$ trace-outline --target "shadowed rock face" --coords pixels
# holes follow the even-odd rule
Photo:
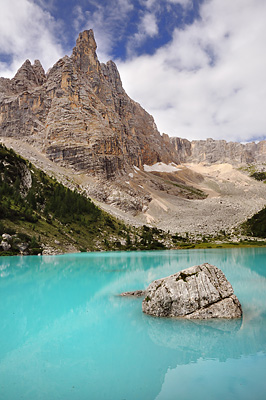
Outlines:
[[[100,64],[97,57],[95,40],[92,29],[81,33],[78,38],[71,57],[66,56],[60,60],[45,74],[38,60],[32,66],[28,59],[19,70],[12,80],[0,78],[0,136],[7,136],[24,139],[31,143],[48,156],[51,160],[91,175],[112,179],[128,171],[134,165],[140,167],[144,164],[153,164],[159,161],[168,163],[172,161],[178,162],[179,160],[173,146],[168,137],[160,135],[152,117],[137,103],[130,99],[124,91],[116,65],[111,60],[105,64]]]
[[[197,266],[193,266],[168,277],[157,280],[151,283],[145,292],[145,299],[143,300],[142,307],[144,313],[159,317],[182,317],[190,319],[230,318],[241,318],[242,312],[240,302],[234,294],[232,286],[227,280],[223,272],[216,267],[207,263]]]

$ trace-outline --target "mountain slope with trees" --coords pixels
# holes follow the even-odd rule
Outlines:
[[[0,234],[3,235],[0,250],[0,255],[52,253],[75,251],[158,249],[166,247],[164,243],[167,235],[163,232],[155,228],[144,227],[139,229],[133,227],[129,227],[100,209],[89,199],[82,194],[67,188],[50,177],[14,152],[1,145],[0,150]]]
[[[266,208],[265,208],[260,211],[247,220],[243,225],[244,231],[247,235],[256,237],[261,238],[266,238]]]

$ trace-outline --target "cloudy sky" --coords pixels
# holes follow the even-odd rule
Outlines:
[[[12,77],[21,64],[27,59],[34,60],[39,59],[46,70],[65,54],[71,55],[78,33],[83,30],[93,28],[98,46],[97,53],[101,63],[113,58],[119,69],[124,87],[128,94],[154,116],[159,131],[170,135],[194,139],[212,138],[239,141],[259,140],[266,138],[266,0],[0,0],[0,76]]]

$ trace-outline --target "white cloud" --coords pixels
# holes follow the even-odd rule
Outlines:
[[[211,137],[232,140],[248,140],[253,137],[266,135],[266,115],[265,111],[266,95],[265,75],[266,67],[266,26],[265,22],[266,4],[265,0],[238,0],[230,1],[210,0],[202,4],[200,11],[201,18],[182,30],[176,29],[173,35],[172,42],[161,48],[152,56],[144,55],[124,62],[117,62],[125,89],[131,97],[139,102],[153,115],[160,131],[175,136],[186,137],[190,139]]]
[[[155,5],[160,3],[162,5],[163,2],[173,4],[179,4],[183,6],[183,7],[187,7],[192,5],[192,0],[155,0],[142,0],[141,3],[143,5],[148,9],[153,9]]]
[[[127,53],[129,57],[133,57],[137,48],[149,38],[152,37],[156,36],[158,33],[158,28],[156,15],[150,12],[145,12],[142,16],[139,23],[137,27],[137,32],[128,40],[127,47]]]
[[[140,24],[141,28],[141,31],[148,36],[152,37],[158,34],[158,28],[155,15],[149,12],[145,13],[141,20]]]
[[[59,25],[52,17],[47,10],[46,12],[36,4],[28,0],[0,0],[1,9],[0,18],[0,54],[8,56],[10,62],[1,62],[0,67],[0,76],[12,77],[18,69],[27,58],[33,61],[38,58],[46,70],[64,54],[60,45],[55,39],[55,33]]]
[[[145,0],[141,3],[148,9],[149,9],[153,8],[157,0]]]
[[[186,7],[191,6],[192,2],[192,0],[167,0],[165,1],[171,3],[175,4],[179,4],[183,6],[184,7]]]
[[[104,62],[112,58],[112,53],[113,49],[121,38],[124,46],[126,42],[127,54],[131,56],[135,54],[135,50],[148,38],[158,35],[158,27],[156,13],[160,7],[158,0],[149,0],[140,2],[144,9],[137,9],[133,0],[110,0],[107,2],[100,2],[89,0],[90,6],[94,6],[94,11],[89,11],[84,7],[77,5],[73,10],[73,25],[77,33],[85,29],[93,28],[97,44],[97,51],[99,59]],[[128,24],[131,23],[131,29],[135,26],[135,32],[127,39]],[[139,13],[137,22],[131,22],[131,11]],[[147,10],[152,7],[152,11]]]
[[[80,5],[76,5],[73,10],[73,24],[75,31],[79,33],[82,29],[82,27],[84,24],[86,20],[86,13],[84,13],[81,6]]]

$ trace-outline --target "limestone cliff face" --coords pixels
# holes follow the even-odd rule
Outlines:
[[[101,65],[95,52],[97,48],[92,30],[80,33],[71,57],[66,56],[59,60],[46,75],[38,59],[33,65],[27,59],[12,79],[0,78],[0,136],[12,137],[25,140],[40,150],[53,161],[87,174],[106,179],[114,179],[128,172],[134,166],[141,167],[145,164],[150,165],[160,161],[167,163],[198,162],[213,163],[217,162],[244,163],[266,163],[266,142],[244,144],[211,140],[190,142],[186,139],[174,138],[159,134],[152,116],[147,113],[140,105],[132,100],[124,91],[116,65],[111,61]]]
[[[144,164],[153,164],[159,161],[167,162],[180,161],[173,145],[167,136],[160,136],[152,117],[137,103],[130,99],[124,91],[116,65],[111,60],[105,64],[100,64],[96,54],[96,45],[92,30],[80,33],[71,57],[66,56],[58,61],[49,71],[46,76],[39,61],[35,61],[32,66],[28,59],[19,70],[12,80],[0,78],[0,135],[22,138],[40,149],[52,160],[86,173],[110,179],[122,174],[134,165],[140,167]]]
[[[224,140],[213,140],[213,139],[188,141],[187,139],[175,138],[171,138],[171,143],[173,144],[181,162],[190,162],[197,163],[204,162],[208,164],[217,163],[229,163],[234,165],[243,164],[261,164],[266,162],[266,140],[257,143],[253,142],[245,144],[234,142],[227,142]]]

